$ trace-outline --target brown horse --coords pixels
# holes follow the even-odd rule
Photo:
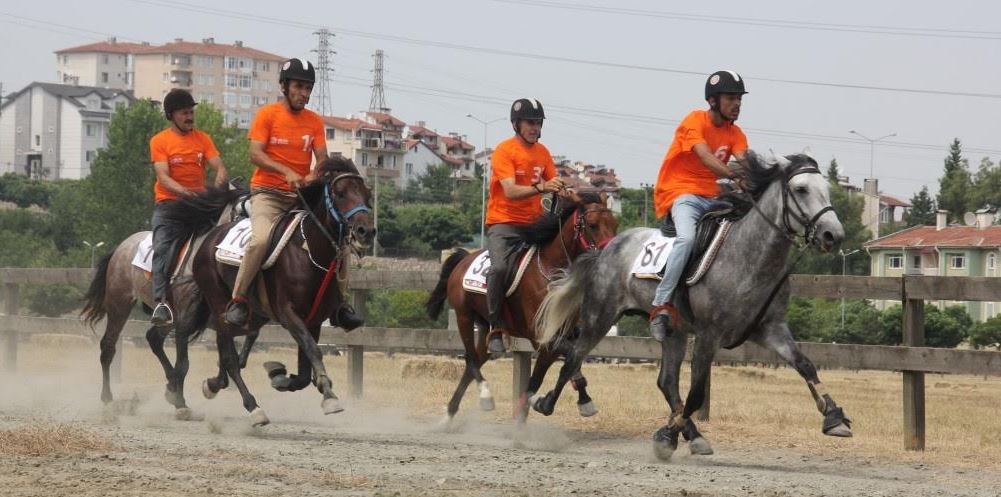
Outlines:
[[[100,361],[102,368],[102,401],[109,404],[113,399],[110,384],[110,366],[116,351],[116,344],[137,300],[149,311],[153,303],[151,281],[144,271],[132,264],[142,241],[150,234],[147,230],[130,236],[99,261],[92,281],[84,298],[85,305],[81,315],[92,328],[106,316],[105,331],[100,342]],[[174,327],[150,327],[145,336],[154,354],[162,365],[167,380],[165,399],[176,408],[176,417],[183,420],[192,418],[192,414],[186,403],[183,392],[184,382],[188,369],[188,344],[196,339],[207,325],[208,309],[196,287],[191,272],[191,257],[184,257],[181,267],[170,287],[169,298],[175,312]],[[190,219],[194,237],[188,250],[193,251],[202,243],[205,234],[214,226],[226,207],[246,191],[238,188],[226,189],[210,188],[196,200],[185,203],[171,202],[167,208],[172,211],[171,217]],[[175,363],[171,363],[164,350],[164,342],[170,332],[174,334],[176,350]],[[247,341],[241,355],[241,364],[245,365],[251,342]]]
[[[546,293],[549,280],[555,271],[566,268],[576,257],[584,252],[598,250],[615,236],[619,223],[607,205],[607,194],[572,194],[571,202],[555,216],[546,216],[529,229],[531,238],[528,242],[539,246],[536,256],[530,261],[516,290],[506,299],[505,310],[513,337],[527,338],[538,351],[538,358],[528,388],[529,393],[537,391],[549,367],[563,351],[540,348],[534,326],[534,316]],[[455,416],[462,398],[471,381],[476,380],[480,390],[480,407],[485,410],[492,410],[494,406],[492,395],[480,369],[487,358],[486,333],[481,333],[478,339],[474,338],[474,325],[483,330],[488,329],[486,296],[469,292],[462,287],[463,276],[482,249],[472,253],[462,250],[456,251],[443,263],[440,279],[426,306],[429,316],[434,320],[441,313],[446,299],[456,313],[458,327],[465,349],[465,371],[447,407],[447,423]],[[578,373],[574,381],[579,393],[578,408],[583,416],[594,415],[597,411],[586,391],[586,380]],[[517,417],[523,421],[527,415],[527,396],[523,392]]]
[[[242,379],[233,337],[250,334],[268,321],[276,321],[291,333],[299,348],[299,375],[293,375],[294,386],[283,385],[281,390],[293,390],[304,387],[311,379],[323,396],[322,407],[326,415],[342,411],[324,366],[318,344],[320,325],[342,306],[342,293],[336,289],[338,272],[343,266],[349,250],[361,251],[371,245],[375,232],[369,205],[370,193],[353,162],[343,157],[333,157],[316,166],[317,181],[299,190],[301,205],[308,213],[273,265],[258,276],[250,300],[252,313],[248,328],[237,328],[226,323],[223,315],[238,268],[216,262],[215,249],[232,225],[215,227],[194,257],[194,277],[210,309],[210,325],[216,329],[220,366],[219,375],[203,382],[203,392],[209,399],[228,384],[228,377],[234,381],[255,427],[270,422]]]

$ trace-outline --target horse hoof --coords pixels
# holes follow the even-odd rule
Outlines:
[[[217,394],[217,392],[212,390],[209,383],[209,379],[205,379],[202,384],[202,393],[206,399],[213,399]]]
[[[554,411],[554,403],[550,401],[551,397],[549,394],[539,396],[538,394],[530,399],[533,409],[537,412],[546,416],[552,415]]]
[[[165,400],[172,406],[177,406],[180,400],[180,396],[178,395],[176,391],[172,391],[166,387],[164,395]]]
[[[697,437],[689,442],[690,451],[692,455],[710,455],[714,454],[712,447],[706,439],[702,437]]]
[[[844,423],[841,423],[825,431],[824,434],[828,436],[841,437],[852,437],[853,435],[850,428]]]
[[[581,417],[590,417],[595,415],[598,413],[598,409],[592,400],[582,404],[578,404],[579,413]]]
[[[491,397],[481,397],[479,400],[480,409],[483,411],[491,411],[495,410],[495,400]]]
[[[269,419],[261,407],[256,407],[250,414],[251,421],[253,427],[258,427],[266,425],[270,423]]]
[[[670,460],[678,445],[678,433],[665,426],[656,431],[653,436],[653,447],[655,456],[660,460],[665,462]]]
[[[344,409],[336,398],[326,398],[322,401],[321,406],[325,415],[335,414],[344,411]]]
[[[271,378],[271,385],[275,390],[284,392],[289,391],[292,381],[288,376],[280,375],[282,376],[276,376]]]
[[[181,421],[190,421],[193,417],[193,413],[191,409],[186,407],[184,407],[175,409],[175,419]]]

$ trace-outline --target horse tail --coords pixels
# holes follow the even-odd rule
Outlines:
[[[584,291],[587,285],[587,279],[593,272],[601,252],[588,252],[578,257],[573,263],[570,268],[557,274],[548,286],[548,293],[544,298],[535,317],[534,324],[538,334],[540,343],[548,343],[557,339],[573,329],[576,324],[584,299]]]
[[[446,260],[442,266],[439,281],[430,296],[426,304],[426,310],[427,314],[432,320],[436,320],[442,312],[447,297],[448,281],[451,274],[462,260],[470,253],[464,249],[458,248]]]
[[[105,305],[105,301],[107,286],[107,274],[111,259],[116,251],[111,251],[99,260],[96,267],[94,277],[84,297],[85,304],[81,312],[81,316],[90,327],[93,330],[96,325],[107,313],[107,309]]]

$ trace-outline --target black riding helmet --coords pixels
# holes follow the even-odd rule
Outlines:
[[[513,123],[520,119],[531,120],[545,120],[545,114],[541,103],[536,99],[521,98],[513,102],[510,113],[510,120]]]
[[[712,96],[723,94],[739,94],[741,95],[749,93],[745,90],[744,82],[740,75],[733,71],[722,70],[714,73],[707,79],[705,86],[705,99],[707,100]]]
[[[182,89],[176,88],[168,92],[163,101],[163,107],[165,115],[168,120],[172,120],[172,113],[177,110],[188,108],[192,108],[197,105],[197,104],[189,91]]]
[[[284,62],[281,68],[279,76],[279,84],[283,86],[285,82],[291,80],[297,80],[311,83],[315,83],[315,67],[308,61],[304,62],[297,58],[293,58]]]

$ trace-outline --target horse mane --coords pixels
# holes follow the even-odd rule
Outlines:
[[[184,219],[195,227],[194,235],[198,236],[205,233],[215,226],[224,209],[240,197],[249,193],[247,189],[241,186],[231,183],[232,186],[222,187],[210,187],[189,197],[182,197],[174,201],[163,204],[162,208],[166,216],[177,219]]]
[[[335,155],[328,158],[317,164],[313,171],[318,178],[330,179],[342,174],[361,174],[351,159],[339,155]],[[313,206],[322,199],[323,189],[327,181],[315,181],[310,184],[303,187],[299,190],[308,205]]]
[[[540,245],[548,243],[559,234],[562,226],[566,223],[577,208],[585,204],[594,203],[602,203],[599,193],[591,192],[581,192],[577,194],[581,200],[581,204],[566,203],[561,205],[559,212],[554,214],[547,212],[535,222],[529,225],[524,228],[525,238],[526,242],[531,244]]]

